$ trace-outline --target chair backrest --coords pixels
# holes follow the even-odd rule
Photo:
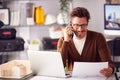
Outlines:
[[[111,52],[113,56],[120,56],[120,37],[116,37],[115,39],[108,41],[107,42]]]
[[[111,40],[107,41],[108,46],[111,52],[111,55],[113,55],[113,48],[114,40]]]
[[[108,46],[110,49],[113,57],[113,61],[116,68],[117,73],[119,70],[120,65],[120,61],[118,59],[114,59],[117,57],[115,56],[120,56],[120,37],[116,37],[115,39],[108,41],[107,40]]]
[[[120,37],[118,37],[114,39],[113,49],[113,53],[115,54],[112,55],[116,56],[120,56]]]

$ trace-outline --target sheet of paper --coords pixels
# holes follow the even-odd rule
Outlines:
[[[72,76],[75,77],[104,77],[101,73],[100,75],[100,70],[104,68],[107,68],[108,66],[108,62],[75,62],[74,64]]]

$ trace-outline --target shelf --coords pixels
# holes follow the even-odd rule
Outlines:
[[[55,26],[58,27],[62,27],[64,25],[60,25],[56,23],[55,24],[47,25],[43,24],[39,25],[7,25],[3,26],[7,28],[8,27],[14,28],[23,27],[44,27],[42,26],[47,27]]]
[[[10,12],[10,25],[5,26],[8,27],[6,26],[17,27],[23,27],[21,26],[25,27],[29,27],[40,26],[50,26],[52,25],[47,25],[41,24],[43,25],[38,25],[34,24],[36,25],[31,25],[31,19],[30,21],[30,25],[26,25],[27,23],[27,18],[28,18],[26,14],[27,14],[26,7],[27,6],[26,3],[32,3],[35,5],[31,6],[34,8],[33,11],[37,5],[38,6],[42,6],[44,10],[45,15],[50,14],[54,15],[57,19],[57,17],[58,13],[60,12],[59,7],[59,0],[52,0],[54,2],[47,1],[49,0],[1,0],[1,2],[3,6],[3,8],[9,8]],[[33,12],[32,17],[29,18],[32,18],[32,24],[34,19],[33,13],[34,15],[34,11],[31,12]],[[56,4],[52,5],[54,3],[53,2]],[[50,10],[53,9],[55,10]],[[21,25],[18,25],[19,24]]]

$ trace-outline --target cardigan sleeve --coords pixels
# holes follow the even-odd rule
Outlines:
[[[80,57],[79,53],[78,52],[75,48],[73,41],[71,39],[69,42],[65,41],[64,42],[64,38],[61,38],[58,40],[57,51],[61,53],[64,65],[65,65],[67,59],[69,64],[71,60],[78,61],[79,61]]]
[[[67,51],[68,47],[67,49],[68,43],[69,42],[64,41],[63,37],[59,39],[58,42],[57,47],[57,51],[60,52],[62,57],[64,66],[66,65],[66,60],[68,56],[67,57],[68,53],[68,49]]]
[[[113,68],[114,71],[114,65],[112,60],[111,57],[111,53],[106,41],[103,35],[101,34],[100,33],[97,39],[97,43],[98,47],[97,45],[99,55],[101,60],[101,61],[105,62],[103,61],[108,61],[109,62],[109,66],[112,68]]]

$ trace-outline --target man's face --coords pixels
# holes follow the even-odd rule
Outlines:
[[[75,17],[73,18],[72,19],[72,24],[73,30],[77,38],[81,39],[81,38],[85,37],[87,33],[87,29],[88,23],[86,18],[85,17],[79,18],[80,17]]]

